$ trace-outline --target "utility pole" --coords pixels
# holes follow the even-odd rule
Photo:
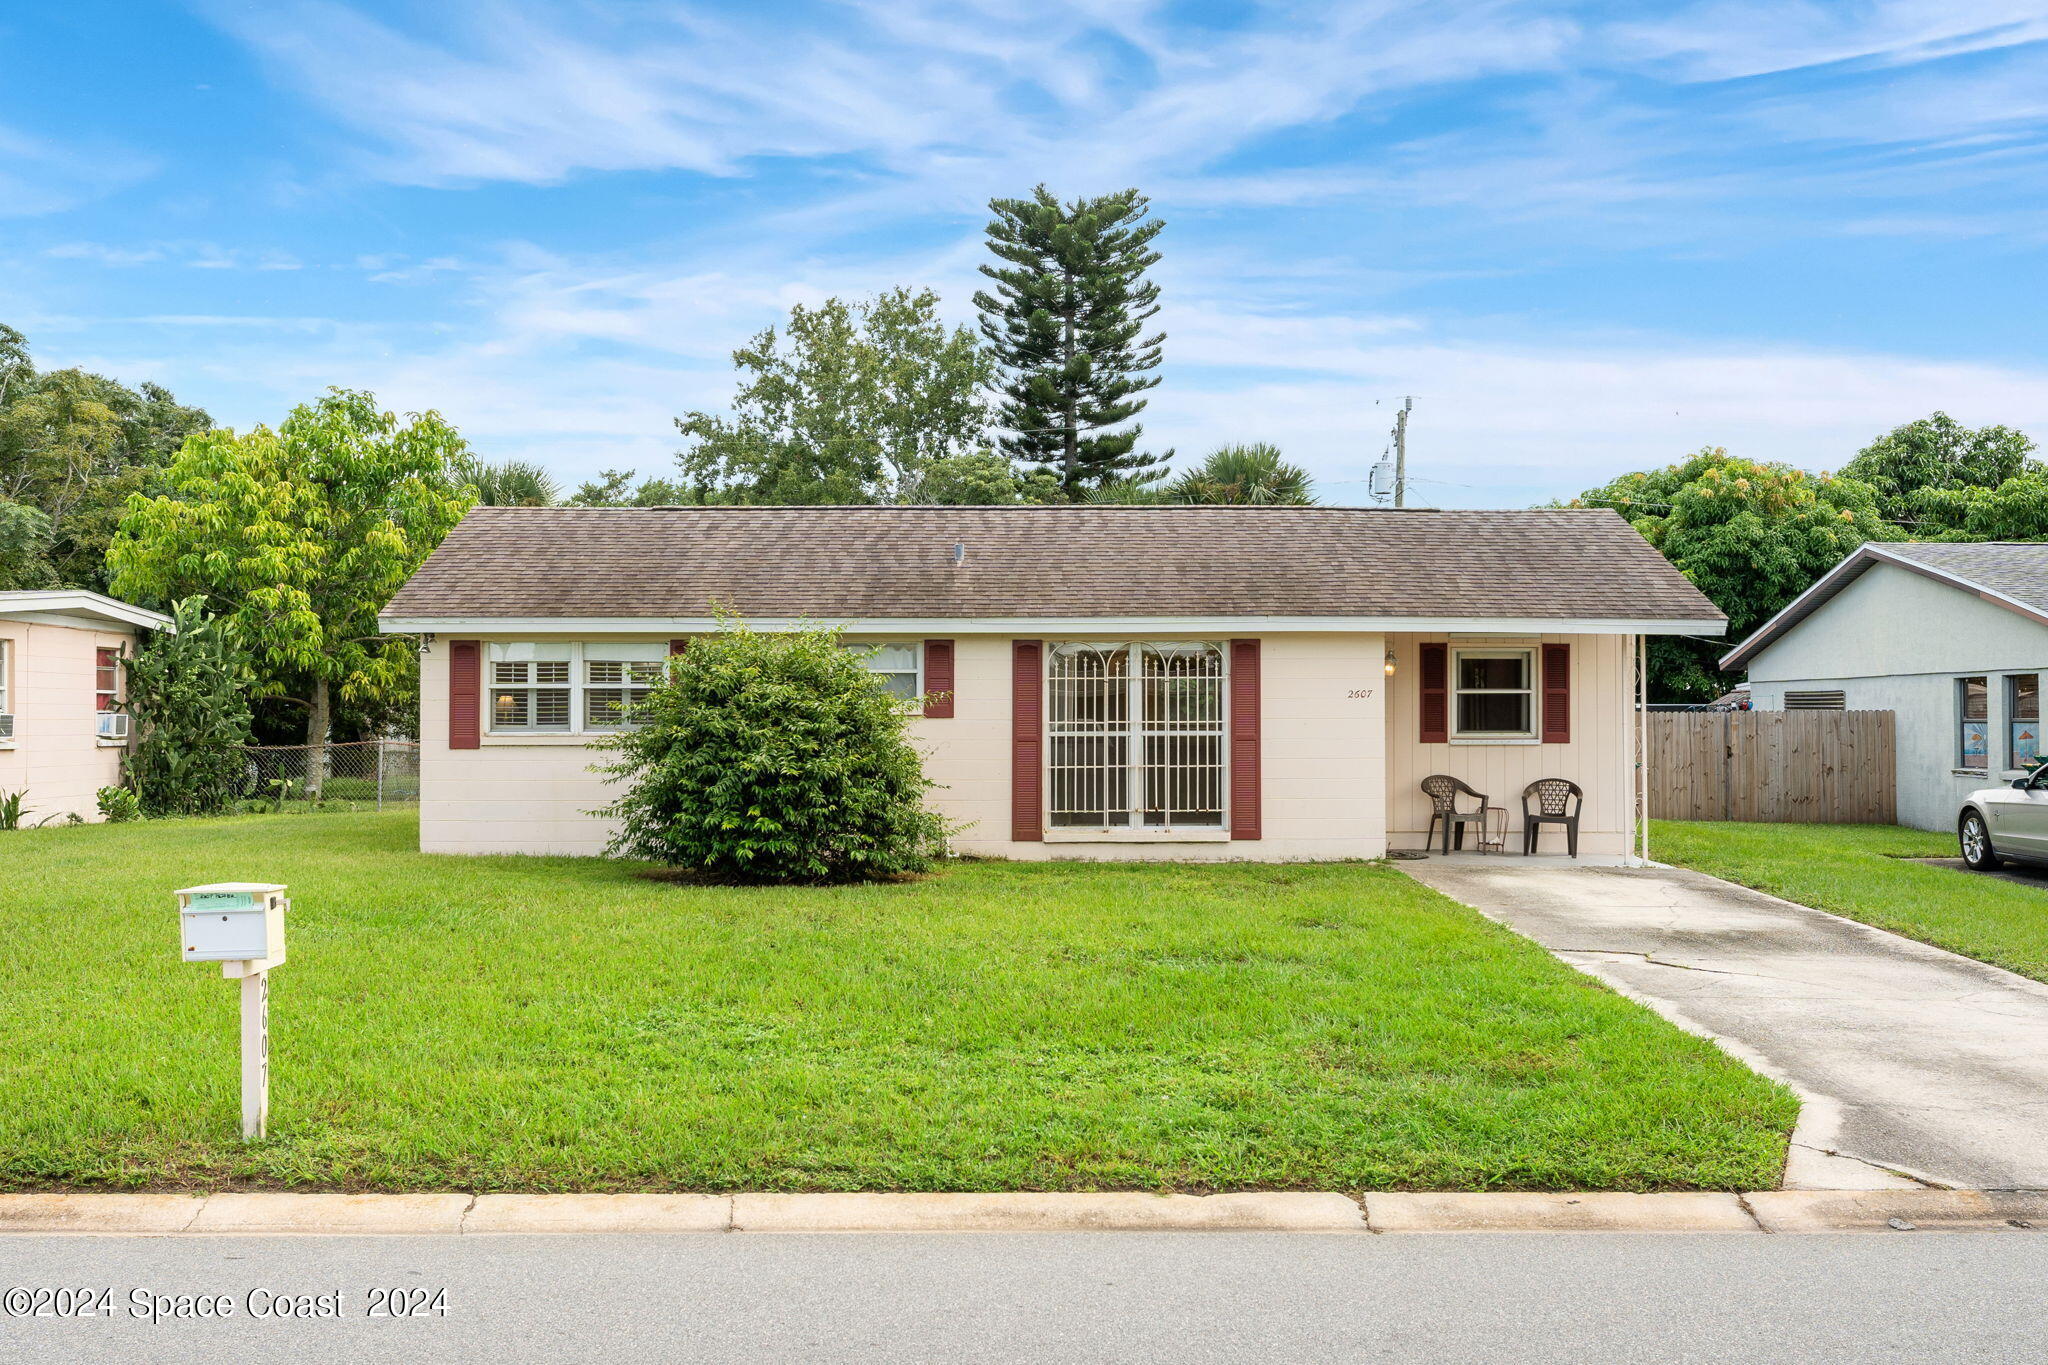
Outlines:
[[[1412,409],[1412,396],[1404,396],[1402,407],[1398,411],[1393,436],[1395,451],[1394,507],[1401,508],[1405,506],[1406,479],[1406,430],[1409,413]]]

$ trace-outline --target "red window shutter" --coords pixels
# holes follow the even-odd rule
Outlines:
[[[1014,640],[1013,644],[1012,827],[1013,841],[1043,841],[1043,648],[1041,640]]]
[[[674,638],[669,641],[668,650],[669,655],[674,656],[684,653],[689,643],[689,638]]]
[[[1443,643],[1423,643],[1419,648],[1420,718],[1419,743],[1448,743],[1449,726],[1448,646]]]
[[[1541,685],[1543,704],[1542,743],[1569,743],[1571,739],[1570,718],[1570,646],[1566,644],[1543,644],[1541,652]]]
[[[1237,639],[1230,641],[1230,703],[1229,738],[1231,839],[1235,840],[1259,840],[1262,836],[1260,640],[1256,639]]]
[[[927,695],[923,711],[925,718],[950,718],[954,716],[954,692],[955,686],[954,641],[950,639],[929,639],[924,642],[924,684]]]
[[[450,749],[476,749],[480,747],[481,648],[478,641],[458,640],[449,643],[449,696],[448,741]]]

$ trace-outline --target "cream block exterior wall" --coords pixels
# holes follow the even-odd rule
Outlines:
[[[1011,841],[1010,836],[1011,638],[955,635],[955,716],[913,719],[910,732],[925,756],[934,807],[962,825],[953,843],[963,853],[1026,859],[1077,858],[1209,860],[1370,858],[1385,852],[1384,637],[1365,633],[1261,635],[1263,839],[1165,844]],[[584,813],[612,800],[612,790],[588,768],[598,757],[581,738],[483,737],[478,750],[448,749],[447,644],[444,638],[422,659],[421,848],[428,853],[602,853],[611,829]],[[464,636],[489,642],[519,636]],[[1047,645],[1086,637],[1063,635]]]
[[[1389,635],[1398,666],[1389,682],[1387,794],[1391,811],[1390,845],[1395,848],[1421,848],[1429,826],[1430,804],[1418,786],[1423,778],[1439,772],[1458,777],[1509,811],[1509,850],[1521,852],[1521,791],[1531,780],[1558,776],[1578,783],[1585,793],[1580,830],[1580,854],[1627,855],[1632,831],[1635,750],[1634,637],[1621,635],[1455,636],[1439,633]],[[1530,649],[1547,642],[1572,646],[1570,744],[1476,742],[1425,744],[1420,741],[1419,644],[1442,641],[1455,649],[1494,645]],[[1544,853],[1564,851],[1563,830],[1546,826],[1539,849]]]
[[[125,744],[98,740],[95,686],[96,649],[117,646],[133,654],[135,633],[115,627],[102,629],[0,619],[0,639],[8,640],[9,706],[15,718],[12,742],[0,741],[0,791],[25,791],[28,823],[75,815],[87,820],[98,820],[97,791],[119,782]]]

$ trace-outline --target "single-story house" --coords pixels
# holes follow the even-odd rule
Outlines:
[[[169,617],[87,590],[0,591],[0,792],[23,792],[29,823],[75,815],[85,819],[98,819],[97,791],[120,781],[122,756],[129,741],[129,716],[117,709],[124,699],[122,657],[133,653],[142,632],[169,628]]]
[[[1424,842],[1431,810],[1417,783],[1434,772],[1461,777],[1520,822],[1520,792],[1534,778],[1564,777],[1584,788],[1581,854],[1627,855],[1636,812],[1636,659],[1644,635],[1720,633],[1723,615],[1611,510],[1473,511],[1085,505],[474,509],[382,611],[383,629],[422,637],[422,849],[455,853],[599,852],[609,831],[587,812],[609,800],[588,748],[691,636],[715,631],[721,606],[770,631],[806,620],[837,625],[905,699],[929,697],[912,723],[939,810],[962,825],[957,850],[1005,857],[1334,859],[1371,857]]]
[[[1962,799],[1969,791],[2019,776],[2040,758],[2041,680],[2048,671],[2048,543],[1870,543],[1858,548],[1721,660],[1724,669],[1747,669],[1754,708],[1884,710],[1895,713],[1897,807],[1901,823],[1927,829],[1954,829]]]

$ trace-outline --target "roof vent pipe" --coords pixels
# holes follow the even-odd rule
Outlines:
[[[955,543],[952,549],[952,562],[957,567],[965,563],[966,556],[966,547],[964,543]]]

